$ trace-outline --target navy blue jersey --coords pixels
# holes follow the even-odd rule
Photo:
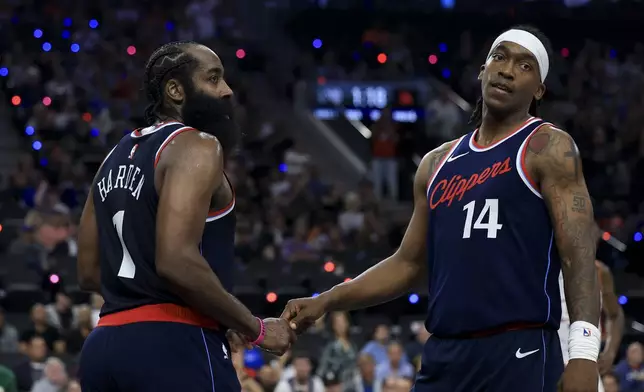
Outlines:
[[[528,139],[544,122],[537,118],[530,118],[522,126],[505,138],[490,146],[482,147],[476,143],[476,129],[456,141],[428,183],[429,224],[428,231],[429,311],[426,324],[428,331],[438,336],[466,336],[523,325],[558,328],[561,315],[558,281],[560,259],[553,238],[553,230],[546,205],[524,165],[525,153]]]
[[[93,188],[93,198],[99,235],[101,277],[101,289],[105,302],[100,315],[108,314],[141,306],[160,303],[170,303],[185,305],[181,299],[170,291],[156,272],[155,259],[156,231],[156,218],[159,199],[155,186],[155,167],[165,146],[181,133],[196,130],[177,122],[168,122],[134,131],[122,138],[118,145],[108,155],[98,173]],[[232,277],[231,266],[233,262],[235,223],[234,198],[227,207],[204,216],[206,222],[200,250],[227,290],[232,290]]]

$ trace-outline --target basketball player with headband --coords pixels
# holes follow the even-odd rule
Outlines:
[[[600,303],[594,258],[596,249],[592,206],[582,172],[579,152],[573,140],[566,132],[537,117],[537,105],[544,95],[551,56],[547,39],[537,30],[530,27],[516,27],[501,34],[494,42],[479,75],[482,93],[472,117],[474,130],[427,153],[420,163],[414,182],[414,210],[405,235],[397,251],[353,280],[338,285],[314,298],[302,298],[289,301],[282,315],[299,334],[328,311],[360,309],[392,300],[415,288],[424,276],[429,280],[429,302],[426,328],[432,335],[427,341],[414,390],[420,392],[596,392],[598,383],[597,361],[600,347],[599,323]],[[561,315],[561,307],[558,278],[562,270],[571,322],[569,337],[569,360],[565,372],[558,332]]]

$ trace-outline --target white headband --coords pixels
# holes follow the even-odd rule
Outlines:
[[[549,70],[549,59],[543,43],[534,35],[524,30],[512,29],[503,33],[494,41],[488,54],[488,60],[494,49],[503,41],[515,43],[523,47],[532,53],[538,62],[542,83],[544,82]]]

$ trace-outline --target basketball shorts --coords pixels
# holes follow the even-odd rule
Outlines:
[[[442,339],[431,335],[424,348],[421,368],[412,391],[419,392],[555,392],[563,371],[563,362],[558,334],[554,331],[537,329],[504,332],[487,337],[467,339]]]
[[[139,322],[117,326],[105,326],[94,329],[85,341],[80,358],[79,376],[83,392],[166,392],[187,391],[202,392],[241,391],[240,385],[230,358],[230,348],[224,333],[191,325],[173,322]]]

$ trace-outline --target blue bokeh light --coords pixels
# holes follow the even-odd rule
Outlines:
[[[643,234],[640,232],[636,232],[633,237],[635,242],[639,242],[642,241],[643,237]]]
[[[69,39],[71,35],[71,34],[68,30],[64,30],[62,33],[62,38],[65,39]]]
[[[30,136],[34,135],[35,131],[35,130],[33,126],[27,126],[25,129],[25,134],[29,136]]]
[[[43,31],[40,29],[35,29],[33,33],[33,36],[36,38],[41,38],[43,35]]]
[[[414,293],[409,295],[409,301],[411,304],[415,304],[418,303],[419,300],[419,296],[418,295]]]
[[[72,19],[70,18],[65,18],[63,21],[63,25],[66,27],[70,27],[72,24]]]
[[[48,161],[47,158],[44,157],[40,159],[40,165],[44,167],[48,165]]]
[[[172,21],[168,21],[165,23],[165,27],[167,31],[173,31],[175,27],[174,23]]]
[[[37,151],[41,149],[42,147],[42,143],[39,141],[37,140],[32,143],[32,148]]]
[[[89,21],[89,27],[92,29],[96,29],[99,25],[98,21],[94,19],[93,19]]]
[[[439,51],[443,53],[447,52],[448,48],[446,43],[440,43],[439,46]]]
[[[322,47],[323,43],[321,39],[317,38],[313,40],[312,44],[314,48],[318,49]]]
[[[46,52],[49,52],[51,50],[52,46],[49,42],[46,42],[42,44],[42,50]]]
[[[624,305],[628,302],[628,298],[627,297],[622,295],[623,296],[619,296],[618,301],[620,305]]]
[[[92,130],[91,128],[90,135],[91,137],[95,137],[99,136],[100,132],[98,129],[94,128]]]
[[[451,74],[451,71],[448,69],[446,68],[442,70],[442,77],[446,79],[450,78]]]
[[[5,77],[8,76],[9,72],[8,68],[6,67],[1,67],[0,70],[0,75],[1,77]]]
[[[80,45],[76,44],[78,43],[73,43],[70,48],[71,51],[75,53],[77,53],[80,49]]]
[[[279,165],[279,171],[283,173],[286,173],[288,169],[286,164],[284,163],[283,163]]]

